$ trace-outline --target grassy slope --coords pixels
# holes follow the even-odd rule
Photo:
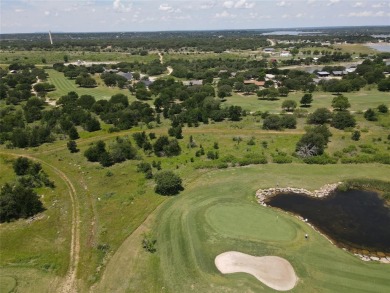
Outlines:
[[[221,275],[216,269],[214,263],[215,256],[225,251],[236,250],[255,255],[278,255],[286,258],[292,263],[300,279],[295,292],[384,292],[390,288],[389,278],[390,266],[374,263],[365,263],[348,253],[334,246],[327,240],[304,223],[289,215],[256,204],[253,196],[256,189],[273,186],[278,182],[284,186],[298,186],[310,189],[318,188],[323,184],[357,176],[386,179],[390,170],[388,166],[368,165],[364,168],[357,166],[321,166],[289,165],[283,166],[269,165],[262,166],[209,172],[190,184],[180,196],[170,199],[156,216],[155,232],[157,236],[158,249],[157,256],[151,256],[144,253],[133,267],[132,276],[124,276],[130,285],[128,292],[160,292],[163,286],[165,292],[187,292],[193,290],[197,292],[257,292],[261,290],[265,292],[274,292],[246,274]],[[231,209],[234,205],[241,213],[226,214],[217,212]],[[309,242],[304,239],[304,233],[311,235]],[[145,270],[144,261],[149,261],[149,270]]]

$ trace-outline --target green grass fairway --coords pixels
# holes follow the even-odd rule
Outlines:
[[[274,186],[278,181],[281,186],[297,186],[314,190],[324,184],[354,177],[363,177],[386,179],[390,171],[390,166],[371,164],[364,167],[354,165],[330,166],[313,166],[293,164],[280,166],[275,165],[255,166],[207,172],[194,181],[187,184],[184,192],[178,196],[168,200],[155,215],[155,227],[153,231],[157,237],[157,253],[153,255],[141,250],[134,259],[131,266],[125,267],[125,262],[119,260],[120,256],[126,261],[125,244],[141,242],[142,237],[136,235],[130,237],[119,250],[123,255],[114,255],[115,267],[123,265],[123,276],[115,277],[115,283],[127,284],[127,292],[276,292],[261,283],[252,276],[243,273],[223,275],[216,269],[214,262],[215,257],[222,252],[233,250],[257,256],[274,255],[286,258],[293,266],[299,278],[299,282],[292,292],[388,292],[390,288],[390,266],[373,262],[367,263],[331,244],[328,240],[305,223],[286,213],[267,207],[263,207],[256,203],[254,195],[256,189]],[[113,284],[111,279],[102,277],[105,283],[100,285]],[[111,268],[114,264],[109,263],[105,275],[109,276]],[[304,234],[309,233],[309,240],[305,240]]]
[[[259,213],[258,207],[250,204],[222,204],[214,205],[207,210],[205,214],[207,222],[217,233],[226,237],[237,238],[244,240],[261,240],[284,241],[292,241],[296,236],[294,226],[284,218],[279,220],[277,225],[275,225],[275,213],[271,210],[266,210],[262,213]],[[262,226],[258,224],[262,222]]]
[[[104,85],[100,78],[97,78],[98,86],[94,88],[82,88],[75,84],[75,81],[64,77],[63,73],[57,71],[53,69],[47,69],[46,71],[49,75],[48,83],[49,82],[55,85],[56,89],[55,91],[49,93],[48,97],[56,100],[60,97],[67,94],[68,92],[73,91],[77,92],[79,96],[84,95],[90,95],[95,96],[96,100],[105,99],[109,99],[113,95],[120,93],[124,94],[130,97],[131,93],[127,90],[116,88],[118,87],[111,88]]]

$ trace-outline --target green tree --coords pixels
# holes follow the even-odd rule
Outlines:
[[[307,120],[307,123],[312,124],[324,124],[329,122],[332,116],[332,113],[326,108],[318,108],[311,114],[309,116]]]
[[[183,190],[182,183],[182,181],[180,177],[171,171],[160,171],[162,172],[158,172],[155,176],[156,187],[155,188],[156,193],[163,195],[173,195],[177,194],[181,191]]]
[[[20,176],[25,175],[27,174],[31,164],[31,162],[28,158],[24,157],[18,157],[13,163],[13,168],[15,173]]]
[[[293,100],[284,100],[282,103],[282,108],[287,111],[289,112],[293,112],[296,107],[297,107],[297,103]]]
[[[378,119],[376,114],[374,110],[370,108],[366,110],[364,114],[364,118],[369,121],[377,121]]]
[[[304,94],[300,101],[301,105],[304,107],[309,107],[313,100],[312,94],[311,93],[307,93],[305,94]]]
[[[382,104],[377,107],[377,108],[380,113],[388,113],[388,107],[384,104]]]
[[[331,125],[336,128],[342,130],[349,127],[354,127],[356,124],[355,118],[347,111],[339,111],[334,114],[332,120]]]
[[[332,106],[335,110],[342,111],[346,110],[347,109],[351,106],[348,100],[348,98],[342,95],[337,95],[339,96],[334,97],[332,101]]]
[[[281,121],[281,117],[280,119],[279,115],[273,114],[271,114],[264,119],[263,124],[263,129],[270,130],[281,130],[282,128]]]
[[[44,210],[43,206],[36,192],[32,189],[19,183],[13,185],[7,184],[3,185],[0,191],[0,222],[6,222],[20,218],[27,218],[36,214]]]
[[[76,153],[80,150],[77,147],[77,143],[73,140],[71,140],[67,142],[67,146],[68,150],[72,153]]]
[[[78,139],[79,137],[78,131],[77,130],[75,126],[73,125],[69,130],[68,132],[69,136],[70,139],[73,140]]]
[[[360,131],[354,131],[351,136],[351,139],[355,141],[359,141],[361,135]]]

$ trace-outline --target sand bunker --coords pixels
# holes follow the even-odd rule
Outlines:
[[[219,271],[224,274],[242,272],[250,274],[266,285],[276,290],[283,291],[291,290],[296,284],[298,279],[292,266],[286,259],[275,256],[267,256],[257,257],[234,251],[230,251],[218,255],[215,260],[215,264]]]

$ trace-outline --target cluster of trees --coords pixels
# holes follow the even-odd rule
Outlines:
[[[7,104],[17,105],[21,102],[28,100],[32,95],[32,85],[37,82],[37,78],[41,81],[47,81],[47,73],[43,69],[39,69],[32,65],[25,65],[17,63],[14,63],[9,66],[9,70],[15,70],[15,73],[10,73],[6,70],[0,68],[0,100],[5,100]],[[48,85],[47,89],[51,88]]]
[[[322,155],[327,145],[332,134],[331,133],[326,125],[317,125],[319,126],[312,127],[307,129],[306,132],[296,144],[296,153],[300,158],[305,158],[313,156]]]
[[[124,88],[127,84],[128,82],[126,78],[122,76],[112,72],[105,72],[101,74],[101,77],[106,86],[111,87],[112,87],[116,86],[120,88]]]
[[[122,130],[129,129],[134,126],[141,122],[147,124],[151,122],[156,120],[156,116],[154,110],[149,104],[138,101],[133,102],[130,104],[126,95],[122,94],[116,94],[111,97],[110,100],[100,100],[95,103],[91,106],[91,111],[99,115],[101,119],[105,122],[109,124],[113,124],[116,129]]]
[[[53,188],[54,184],[43,170],[40,164],[32,161],[24,157],[20,157],[13,162],[13,169],[16,175],[18,176],[16,182],[12,183],[5,183],[0,190],[0,222],[7,222],[21,218],[28,218],[44,210],[43,205],[34,189],[35,188],[45,186]]]
[[[268,63],[265,59],[261,60],[249,60],[237,58],[237,59],[208,58],[208,59],[191,60],[185,59],[174,59],[167,62],[167,64],[173,68],[172,74],[174,77],[192,79],[200,79],[204,80],[204,83],[211,83],[213,78],[216,77],[226,78],[230,77],[232,72],[235,72],[243,78],[259,77],[259,69],[263,68],[267,68]]]
[[[153,94],[157,96],[154,103],[157,113],[162,113],[164,117],[174,121],[173,127],[187,123],[188,126],[197,126],[199,122],[208,123],[210,119],[217,122],[222,121],[227,118],[235,121],[239,120],[241,116],[246,114],[241,108],[242,107],[233,106],[229,108],[222,109],[220,99],[216,99],[214,87],[208,84],[200,86],[197,85],[185,87],[181,82],[177,82],[172,79],[165,80],[157,80],[149,88]],[[178,100],[182,102],[180,103],[174,102]]]
[[[335,110],[333,113],[326,108],[320,108],[316,109],[313,113],[308,116],[307,123],[310,124],[323,125],[329,123],[334,127],[341,130],[347,128],[353,127],[356,125],[356,121],[352,114],[347,110],[350,106],[348,98],[342,95],[337,95],[339,96],[334,97],[332,101],[332,106]]]
[[[136,150],[128,139],[117,137],[115,141],[110,144],[106,150],[106,144],[101,140],[97,142],[91,146],[84,152],[84,156],[91,162],[98,162],[104,167],[112,166],[113,164],[123,162],[123,161],[135,159],[137,155],[137,151]]]
[[[263,123],[263,129],[270,130],[281,130],[285,128],[290,129],[295,129],[296,127],[297,121],[295,116],[287,114],[288,115],[282,115],[270,114],[265,117]]]
[[[151,76],[158,75],[164,73],[166,69],[165,65],[161,64],[159,59],[154,59],[149,62],[141,62],[137,61],[131,62],[121,62],[117,64],[113,65],[111,65],[111,68],[121,70],[119,71],[126,72],[137,72],[137,73],[134,78],[139,79],[138,71],[139,72],[141,72]]]

